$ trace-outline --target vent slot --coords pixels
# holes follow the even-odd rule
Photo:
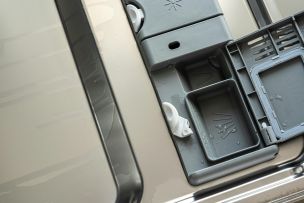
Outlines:
[[[252,40],[247,43],[249,50],[255,61],[259,61],[272,56],[275,55],[275,51],[273,46],[268,36],[269,35],[264,35],[264,36],[256,38]]]
[[[284,51],[295,48],[302,47],[301,42],[297,32],[294,26],[290,22],[290,24],[280,27],[277,29],[271,32],[272,38],[273,36],[274,41],[277,46],[279,51]]]

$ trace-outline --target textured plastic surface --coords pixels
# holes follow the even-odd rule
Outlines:
[[[258,146],[260,142],[257,132],[246,108],[236,84],[233,80],[227,80],[192,92],[187,95],[187,104],[198,134],[208,159],[212,161],[216,161],[220,159],[225,158],[231,155],[240,153]]]
[[[140,30],[137,35],[138,39],[141,41],[147,38],[168,32],[178,28],[208,19],[223,14],[218,4],[217,0],[155,0],[124,0],[127,4],[131,3],[142,9],[145,15],[144,22]]]
[[[282,142],[304,133],[304,113],[303,109],[304,101],[304,92],[303,87],[304,83],[303,44],[303,31],[304,12],[294,17],[286,19],[263,29],[231,44],[227,46],[234,68],[242,87],[257,121],[262,129],[262,125],[267,125],[267,132],[263,133],[265,141],[270,144]]]

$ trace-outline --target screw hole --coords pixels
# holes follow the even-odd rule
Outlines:
[[[175,41],[168,44],[169,49],[174,50],[172,49],[176,49],[180,47],[180,43],[177,41]]]

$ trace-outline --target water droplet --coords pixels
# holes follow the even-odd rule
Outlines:
[[[280,101],[283,101],[283,97],[280,95],[276,95],[276,99]]]

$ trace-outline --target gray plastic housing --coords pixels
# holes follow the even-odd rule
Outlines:
[[[175,145],[189,183],[193,185],[198,185],[274,158],[278,151],[277,145],[267,146],[262,138],[262,131],[258,128],[250,108],[248,108],[242,91],[232,66],[225,47],[232,39],[224,18],[220,11],[216,0],[180,1],[165,1],[138,0],[126,2],[131,3],[144,11],[144,17],[143,24],[138,33],[134,32],[137,41],[147,67],[148,72],[157,94],[160,105],[164,102],[169,102],[176,108],[180,116],[188,120],[193,134],[186,138],[175,137],[171,131],[172,139]],[[176,9],[163,11],[164,4],[160,6],[160,2],[179,2],[184,5]],[[221,118],[215,117],[222,113]],[[158,19],[158,16],[166,15]],[[196,3],[200,5],[195,7]]]
[[[303,107],[304,103],[304,65],[303,61],[304,51],[303,45],[304,23],[304,12],[293,17],[285,19],[277,23],[264,28],[250,35],[232,43],[227,46],[227,50],[230,56],[236,74],[252,110],[255,118],[262,132],[264,139],[268,145],[271,144],[282,142],[304,133],[304,111]]]
[[[213,121],[215,113],[222,113],[218,111],[203,113],[199,110],[200,105],[193,101],[196,98],[202,96],[209,99],[215,93],[220,94],[227,89],[227,85],[236,88],[237,84],[228,59],[225,53],[221,51],[220,47],[217,47],[209,53],[187,60],[150,72],[151,79],[154,85],[160,104],[164,102],[168,102],[175,106],[181,116],[189,120],[190,126],[194,134],[187,138],[182,139],[172,135],[172,137],[184,168],[187,177],[190,184],[194,185],[198,185],[209,181],[274,158],[278,151],[278,147],[274,145],[268,147],[259,139],[260,135],[252,121],[251,114],[245,109],[238,107],[244,103],[243,97],[240,93],[239,88],[232,90],[232,97],[227,98],[232,100],[232,105],[225,111],[232,115],[232,119],[234,123],[242,119],[246,120],[236,125],[237,131],[221,139],[221,133],[215,140],[210,135],[208,141],[212,144],[207,147],[208,143],[204,143],[203,133],[211,130],[218,122],[206,125],[206,120]],[[211,101],[210,105],[206,103],[205,110],[217,108]],[[223,102],[217,102],[219,108],[225,107]],[[219,153],[216,152],[225,145],[227,145],[225,149]],[[225,95],[222,99],[227,101]],[[248,134],[244,134],[247,130]]]

